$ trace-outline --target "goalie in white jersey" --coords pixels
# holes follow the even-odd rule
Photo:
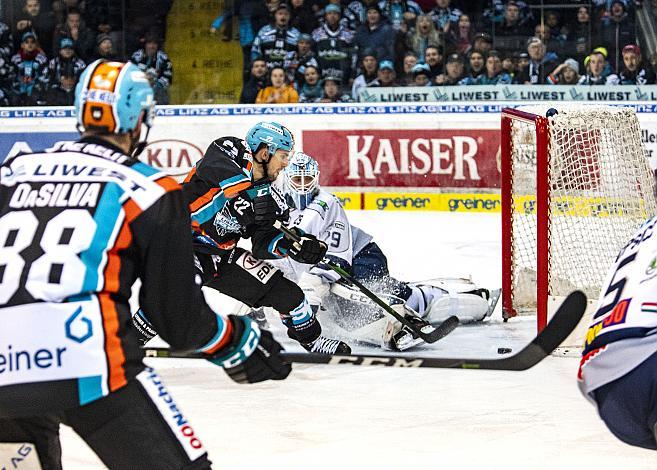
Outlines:
[[[630,445],[657,450],[656,432],[657,422],[657,287],[657,238],[655,234],[656,217],[645,222],[621,250],[608,275],[586,335],[578,376],[578,384],[582,393],[596,404],[601,418],[616,437]]]
[[[337,197],[319,187],[319,168],[317,162],[307,154],[296,152],[283,172],[281,184],[291,207],[290,220],[292,225],[328,244],[327,258],[347,271],[393,305],[403,306],[404,313],[415,313],[434,324],[438,324],[456,314],[461,322],[481,321],[491,313],[499,294],[494,291],[492,298],[488,290],[478,288],[468,279],[439,279],[432,285],[401,282],[390,276],[385,256],[370,234],[351,224]],[[310,303],[335,313],[334,323],[353,339],[402,350],[417,344],[421,341],[416,337],[410,338],[410,331],[401,328],[401,324],[389,320],[378,307],[371,303],[356,289],[343,283],[337,273],[322,263],[315,266],[305,265],[285,259],[281,267],[288,276],[294,278],[304,290]],[[384,338],[384,331],[389,334]]]

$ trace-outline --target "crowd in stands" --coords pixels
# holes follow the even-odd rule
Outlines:
[[[98,59],[117,60],[130,60],[146,73],[154,88],[157,102],[164,105],[169,102],[168,93],[173,74],[172,64],[162,47],[166,24],[166,17],[173,0],[126,0],[119,2],[112,0],[1,0],[13,3],[8,10],[3,7],[0,25],[0,106],[49,106],[73,104],[75,88],[81,74],[87,65]],[[121,9],[122,4],[126,6],[125,10]]]
[[[520,84],[612,84],[655,84],[654,65],[647,60],[637,42],[636,9],[642,0],[551,0],[549,10],[539,6],[545,2],[522,0],[224,0],[221,13],[208,27],[227,41],[239,40],[244,60],[244,80],[240,103],[346,102],[359,100],[361,90],[372,87]],[[83,69],[95,59],[131,60],[146,72],[156,91],[156,102],[167,105],[174,67],[162,47],[171,0],[5,0],[12,3],[8,15],[5,4],[0,10],[0,106],[69,105],[74,99],[74,88]]]
[[[372,87],[520,84],[640,84],[655,84],[653,65],[646,60],[637,42],[635,11],[641,0],[553,0],[553,9],[535,8],[545,2],[512,0],[288,0],[226,1],[226,8],[212,25],[214,32],[227,23],[226,18],[238,16],[239,36],[245,59],[244,84],[240,103],[342,102],[358,100],[362,89]],[[230,41],[231,30],[223,36]]]

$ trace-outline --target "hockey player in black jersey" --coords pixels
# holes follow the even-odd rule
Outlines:
[[[293,137],[288,129],[278,123],[260,122],[247,132],[246,141],[235,137],[222,137],[211,143],[204,156],[186,178],[183,189],[192,214],[192,222],[203,235],[197,235],[197,261],[201,269],[204,284],[240,301],[251,307],[271,307],[279,313],[290,337],[312,352],[330,354],[351,352],[349,346],[342,342],[321,335],[321,327],[302,290],[293,282],[284,277],[282,272],[265,260],[289,257],[298,262],[313,265],[322,260],[327,248],[326,243],[317,240],[313,235],[303,234],[299,250],[273,226],[274,219],[286,220],[288,215],[287,207],[282,197],[270,185],[288,162],[288,155],[293,146]],[[146,339],[155,333],[149,329],[147,318],[142,312],[136,312],[135,323]],[[252,252],[236,247],[240,238],[251,238]]]
[[[285,379],[291,367],[281,361],[279,343],[247,318],[218,315],[206,305],[195,276],[188,207],[179,185],[163,173],[129,156],[141,146],[141,130],[151,128],[154,95],[146,76],[133,64],[97,61],[85,68],[76,91],[76,113],[82,137],[77,143],[62,142],[47,151],[12,157],[0,166],[0,406],[0,442],[33,442],[43,468],[61,469],[60,422],[72,427],[110,468],[210,468],[210,463],[201,441],[156,373],[142,363],[143,353],[131,321],[128,302],[134,282],[141,279],[140,303],[152,324],[173,349],[205,353],[210,361],[223,367],[233,380],[243,383]]]

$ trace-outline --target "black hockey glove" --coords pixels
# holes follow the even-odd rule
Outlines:
[[[248,196],[240,194],[237,197],[230,201],[230,212],[235,218],[242,228],[247,228],[255,222],[255,218],[253,205]]]
[[[275,220],[279,217],[280,208],[274,199],[270,194],[260,196],[256,196],[253,200],[253,206],[255,223],[259,225],[272,225]]]
[[[291,370],[291,366],[283,361],[279,353],[284,350],[269,331],[259,329],[256,323],[244,316],[227,315],[233,327],[233,336],[230,344],[208,360],[218,365],[222,366],[231,379],[238,383],[255,383],[267,380],[283,380],[288,376]]]
[[[313,235],[304,233],[304,232],[296,227],[291,227],[290,230],[296,233],[300,239],[298,242],[293,242],[286,238],[288,242],[287,246],[282,246],[287,249],[289,257],[296,261],[301,263],[314,265],[322,261],[328,249],[327,244],[319,240]]]

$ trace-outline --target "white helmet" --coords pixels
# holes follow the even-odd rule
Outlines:
[[[320,173],[318,164],[313,158],[306,154],[301,152],[295,152],[283,172],[285,193],[290,198],[297,209],[302,210],[306,208],[312,201],[319,190],[319,177]]]

